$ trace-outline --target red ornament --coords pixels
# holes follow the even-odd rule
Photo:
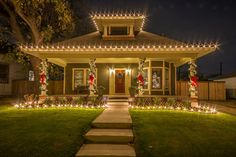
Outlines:
[[[144,79],[142,75],[143,74],[139,74],[137,78],[139,82],[140,82],[143,87],[144,84]]]
[[[44,85],[46,84],[46,76],[43,72],[40,76],[40,82],[43,86]]]
[[[196,76],[192,76],[191,79],[191,85],[195,87],[199,86],[198,85],[198,77]]]

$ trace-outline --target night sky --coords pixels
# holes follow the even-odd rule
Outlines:
[[[85,9],[92,12],[104,12],[108,13],[113,12],[141,12],[147,15],[147,19],[144,30],[182,41],[193,43],[197,42],[216,43],[216,42],[220,44],[220,48],[219,50],[201,58],[198,60],[199,72],[206,75],[215,74],[219,73],[220,62],[223,62],[223,74],[236,73],[236,5],[236,1],[230,0],[180,0],[115,0],[85,0]],[[76,1],[75,3],[72,5],[76,5]]]

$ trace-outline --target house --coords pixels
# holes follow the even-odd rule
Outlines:
[[[211,80],[216,81],[221,81],[225,82],[226,93],[226,97],[232,99],[236,99],[236,73],[231,73],[233,74],[221,75],[216,77],[211,79]]]
[[[26,79],[27,77],[27,75],[24,69],[23,70],[23,66],[17,63],[8,61],[7,62],[5,54],[0,54],[0,96],[11,96],[12,94],[12,82],[13,80]]]
[[[139,89],[139,93],[146,95],[176,95],[176,68],[179,66],[189,62],[193,63],[190,69],[194,70],[195,67],[194,60],[216,50],[217,45],[208,44],[190,44],[167,38],[159,35],[144,31],[143,28],[145,21],[145,16],[136,14],[120,15],[98,14],[91,17],[95,26],[98,31],[77,37],[61,42],[49,45],[21,45],[22,51],[29,54],[40,58],[43,62],[47,61],[58,65],[64,67],[64,87],[63,94],[75,94],[77,89],[82,86],[88,86],[91,92],[97,86],[101,86],[105,87],[104,94],[115,95],[128,95],[130,86],[137,85]],[[45,69],[41,74],[42,78],[42,85],[45,85],[43,90],[46,91]],[[195,75],[195,72],[190,74]]]

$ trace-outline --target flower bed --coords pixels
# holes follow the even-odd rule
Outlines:
[[[42,108],[51,108],[49,107],[58,108],[106,108],[107,106],[107,97],[103,96],[49,96],[44,99],[45,100],[40,100],[35,96],[29,95],[31,96],[25,96],[25,100],[15,104],[15,107],[19,109],[23,109]]]
[[[191,106],[191,102],[187,99],[180,98],[176,97],[177,98],[165,97],[153,97],[149,96],[151,97],[138,97],[130,98],[129,101],[129,108],[133,109],[150,110],[155,110],[159,109],[166,110],[180,110],[192,112],[196,112],[209,114],[213,114],[217,113],[217,112],[216,108],[205,103],[199,103],[198,107],[193,107]]]

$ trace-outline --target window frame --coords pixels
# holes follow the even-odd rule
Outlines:
[[[78,70],[83,70],[83,82],[82,86],[84,86],[88,85],[88,78],[89,80],[88,76],[89,72],[88,73],[89,68],[72,68],[72,91],[76,90],[75,89],[75,71]],[[98,77],[97,72],[98,71],[96,67],[96,80],[95,81],[97,85],[97,75]]]

